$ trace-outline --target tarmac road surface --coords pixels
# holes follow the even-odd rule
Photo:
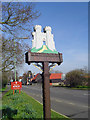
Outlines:
[[[51,108],[57,112],[58,112],[67,116],[71,118],[88,118],[88,92],[87,90],[73,90],[68,88],[56,87],[50,87],[50,94],[51,104]],[[42,86],[39,84],[34,84],[36,85],[23,86],[22,89],[23,90],[29,95],[36,99],[37,100],[41,103],[43,103],[42,94]]]

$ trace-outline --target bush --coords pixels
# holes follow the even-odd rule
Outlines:
[[[77,87],[79,85],[80,86],[81,85],[82,86],[84,81],[86,80],[84,72],[80,70],[74,70],[72,71],[67,73],[66,76],[66,82],[67,86],[70,85],[70,87]]]
[[[2,119],[10,119],[15,115],[17,114],[17,110],[10,107],[11,106],[5,105],[4,104],[2,111]]]
[[[2,88],[5,88],[7,84],[7,80],[3,80],[2,83]]]
[[[5,88],[7,84],[8,80],[8,76],[7,72],[2,72],[2,88]]]

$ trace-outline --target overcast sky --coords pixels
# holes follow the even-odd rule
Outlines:
[[[59,70],[65,73],[69,72],[70,70],[82,68],[85,66],[88,66],[88,3],[86,2],[75,2],[77,3],[71,2],[36,2],[38,3],[34,3],[36,8],[37,9],[41,12],[41,16],[36,20],[33,23],[33,25],[41,25],[43,29],[46,26],[51,26],[53,35],[54,35],[54,38],[56,49],[58,52],[63,53],[63,63],[59,66],[55,67],[54,70]],[[36,73],[40,72],[39,70],[32,65],[29,66],[25,63],[19,73],[22,75],[22,73],[28,70],[31,70]],[[31,44],[30,40],[27,40],[27,42]],[[33,33],[33,29],[32,27],[32,31]]]

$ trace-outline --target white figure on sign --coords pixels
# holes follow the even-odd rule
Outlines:
[[[46,53],[56,53],[57,54],[58,53],[55,48],[55,44],[53,38],[53,34],[51,32],[51,27],[50,26],[46,26],[44,29],[44,32],[41,32],[42,27],[40,25],[36,25],[34,28],[34,32],[32,32],[33,39],[32,42],[32,47],[31,52],[35,52]]]

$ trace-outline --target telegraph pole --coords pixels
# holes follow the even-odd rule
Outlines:
[[[16,82],[16,49],[15,38],[14,40],[14,70],[15,80]]]

